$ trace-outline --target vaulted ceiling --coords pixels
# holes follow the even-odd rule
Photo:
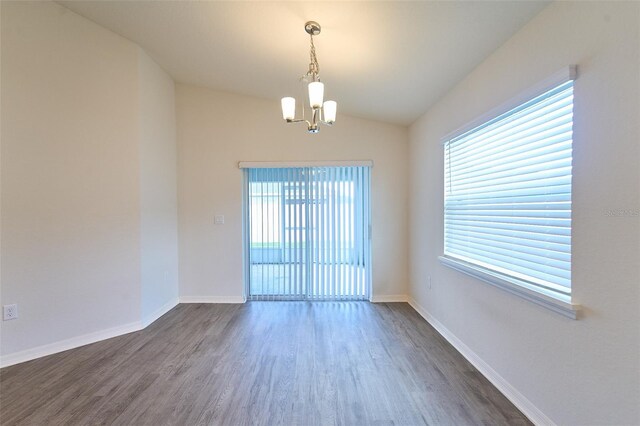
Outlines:
[[[303,28],[306,21],[315,20],[321,24],[322,32],[315,40],[322,80],[325,84],[325,97],[338,101],[338,112],[397,124],[410,124],[547,5],[547,1],[395,2],[221,2],[171,1],[75,1],[57,2],[138,44],[178,82],[200,85],[215,89],[271,99],[279,110],[279,99],[287,94],[299,97],[301,90],[297,79],[305,73],[309,62],[309,39]]]

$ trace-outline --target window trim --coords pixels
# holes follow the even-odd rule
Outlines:
[[[443,254],[437,258],[443,265],[485,282],[571,319],[577,319],[580,305],[573,302],[572,295],[565,295],[545,289],[509,275],[498,272]],[[492,109],[441,138],[441,143],[443,147],[450,141],[469,131],[481,125],[562,84],[577,79],[577,68],[574,64],[563,68],[537,84],[525,90],[497,107]]]
[[[238,168],[242,169],[247,168],[293,168],[316,167],[373,167],[374,165],[373,160],[337,160],[333,161],[285,161],[281,162],[273,161],[242,161],[238,162]]]
[[[577,319],[578,313],[580,306],[571,302],[571,296],[561,296],[534,286],[522,280],[477,266],[448,256],[443,255],[438,257],[439,260],[443,265],[485,282],[541,306],[572,319]]]

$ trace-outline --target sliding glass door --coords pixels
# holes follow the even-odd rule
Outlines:
[[[344,167],[245,168],[245,273],[248,297],[252,300],[363,300],[369,298],[370,276],[370,167]]]

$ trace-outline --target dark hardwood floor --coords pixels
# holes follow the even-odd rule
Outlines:
[[[0,423],[4,425],[77,425],[104,424],[137,425],[420,425],[521,425],[530,423],[513,405],[406,303],[374,304],[363,302],[251,302],[241,305],[181,304],[144,330],[0,370]]]

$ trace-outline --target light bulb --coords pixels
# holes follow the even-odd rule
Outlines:
[[[324,84],[320,82],[311,82],[308,86],[309,97],[310,107],[313,108],[318,108],[322,107],[323,101],[324,88]]]
[[[281,99],[281,103],[283,119],[288,120],[293,120],[295,116],[295,98],[291,97],[285,97]]]
[[[324,121],[328,123],[328,124],[332,124],[334,123],[336,119],[337,103],[334,101],[325,101],[324,104],[323,109]]]

